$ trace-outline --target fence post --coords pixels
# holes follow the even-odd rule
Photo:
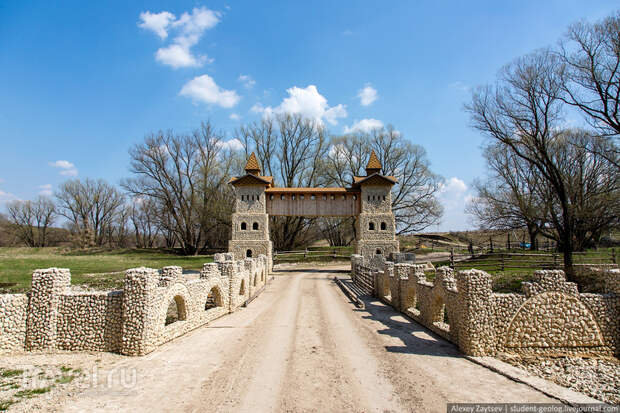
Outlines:
[[[450,266],[453,270],[455,268],[454,265],[454,248],[452,248],[450,254]]]
[[[559,254],[555,253],[553,255],[553,267],[554,269],[558,269],[558,255]]]
[[[504,272],[505,268],[505,258],[504,254],[500,254],[501,262],[501,271]]]

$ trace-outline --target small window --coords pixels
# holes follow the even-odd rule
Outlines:
[[[304,194],[300,195],[300,200],[303,200],[304,199],[304,195],[302,195]]]
[[[342,195],[342,199],[345,200],[346,200],[346,195]]]
[[[327,200],[327,196],[325,195],[323,195],[322,198],[323,200]]]
[[[247,224],[244,222],[242,222],[241,225],[241,230],[247,230]]]
[[[371,197],[372,196],[368,195],[368,201],[371,201]]]
[[[252,250],[250,249],[249,248],[246,252],[246,257],[251,258],[252,256]]]
[[[281,200],[285,200],[285,195],[281,195],[280,198]]]
[[[241,195],[241,199],[243,202],[244,198],[244,195]]]
[[[357,195],[353,195],[353,200],[357,200]]]
[[[383,199],[384,202],[386,200],[386,196],[384,194]]]
[[[372,222],[370,222],[369,225],[369,230],[375,230],[375,224]]]
[[[380,227],[381,230],[386,230],[386,226],[387,227],[385,222],[381,222]]]
[[[382,251],[381,249],[377,249],[376,251],[376,255],[382,255]]]
[[[311,200],[315,200],[316,198],[316,197],[313,193],[311,196]]]
[[[253,230],[257,230],[259,229],[259,225],[258,222],[254,222],[252,228]]]
[[[294,200],[296,199],[296,196],[294,195],[292,195],[291,199]]]
[[[273,200],[274,198],[274,196],[272,195],[270,195],[270,200]]]
[[[333,196],[332,194],[330,197],[331,200],[334,200],[335,198],[334,194]]]

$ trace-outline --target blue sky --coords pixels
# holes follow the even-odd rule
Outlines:
[[[480,135],[470,128],[468,115],[462,110],[472,87],[493,81],[498,70],[513,59],[536,49],[555,44],[569,24],[580,19],[599,20],[619,6],[615,1],[424,2],[330,1],[233,2],[219,1],[116,1],[96,2],[0,1],[0,210],[8,199],[28,199],[54,190],[60,183],[72,176],[102,178],[116,184],[128,174],[128,149],[151,131],[170,128],[185,133],[208,119],[231,140],[238,125],[261,118],[265,112],[292,109],[320,118],[333,134],[378,123],[392,124],[409,139],[426,148],[433,170],[447,179],[441,198],[447,211],[442,224],[431,229],[454,230],[470,227],[462,210],[473,179],[484,174]]]

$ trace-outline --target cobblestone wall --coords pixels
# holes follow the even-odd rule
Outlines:
[[[71,276],[69,270],[55,268],[34,271],[31,290],[29,294],[0,294],[0,352],[61,350],[80,351],[108,351],[131,355],[147,354],[158,346],[236,309],[258,294],[267,282],[270,267],[268,258],[262,255],[257,258],[235,261],[232,254],[216,254],[214,263],[205,264],[199,274],[183,274],[182,267],[165,267],[160,271],[144,267],[127,270],[123,289],[116,291],[84,291],[70,286]]]
[[[563,271],[536,271],[532,281],[522,283],[523,294],[501,294],[493,292],[491,276],[483,271],[473,269],[454,273],[450,268],[444,267],[438,269],[432,282],[425,277],[424,265],[383,263],[372,269],[376,296],[439,335],[455,343],[465,354],[478,356],[495,354],[499,352],[527,354],[581,354],[620,355],[620,270],[607,268],[599,274],[604,279],[608,289],[606,294],[579,293],[576,284],[566,281]],[[365,261],[361,256],[353,255],[352,260],[352,279]]]

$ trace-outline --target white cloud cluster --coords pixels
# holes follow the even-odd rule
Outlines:
[[[51,196],[52,194],[52,185],[50,184],[39,185],[39,195],[46,196]]]
[[[305,88],[294,87],[287,89],[288,97],[284,98],[280,105],[274,108],[270,106],[264,107],[259,104],[253,106],[252,111],[262,114],[267,117],[277,114],[285,113],[298,114],[323,124],[323,119],[331,124],[337,124],[339,118],[345,118],[347,115],[346,106],[341,104],[330,107],[325,97],[319,93],[316,85],[310,85]]]
[[[239,95],[233,90],[226,90],[219,87],[211,77],[205,74],[205,75],[198,76],[187,82],[182,88],[179,94],[190,98],[195,102],[202,102],[204,103],[218,105],[224,108],[230,108],[236,105],[240,99]]]
[[[48,163],[51,166],[60,169],[60,174],[64,176],[76,176],[78,175],[78,171],[74,164],[68,161],[64,160],[56,160],[58,161]]]
[[[378,94],[376,89],[371,86],[370,84],[366,84],[364,88],[360,89],[357,96],[360,100],[360,104],[363,106],[368,106],[374,102],[378,98]]]
[[[158,49],[155,55],[158,62],[175,68],[186,67],[200,67],[206,62],[213,62],[204,55],[195,55],[191,52],[191,48],[198,43],[205,31],[216,26],[220,20],[220,13],[203,7],[193,9],[191,14],[184,12],[178,20],[175,15],[167,11],[158,13],[144,12],[140,14],[139,27],[153,32],[159,36],[162,40],[168,37],[169,31],[175,30],[178,34],[169,46]]]
[[[441,224],[435,229],[440,230],[463,230],[471,228],[468,223],[469,217],[465,212],[465,206],[472,198],[471,190],[463,180],[456,177],[451,177],[444,182],[440,187],[437,197],[444,208],[444,213]]]
[[[243,144],[239,139],[235,138],[234,138],[227,141],[221,141],[217,142],[217,146],[218,146],[223,149],[235,150],[241,150],[244,148]]]
[[[232,113],[229,115],[229,119],[236,121],[240,120],[241,118],[242,117],[238,114],[236,113]]]
[[[375,129],[382,128],[384,125],[382,121],[376,119],[370,118],[366,118],[354,123],[351,127],[345,126],[344,133],[361,132],[367,133]]]
[[[250,76],[241,74],[238,79],[238,81],[242,83],[247,89],[251,89],[256,83],[256,81]]]

